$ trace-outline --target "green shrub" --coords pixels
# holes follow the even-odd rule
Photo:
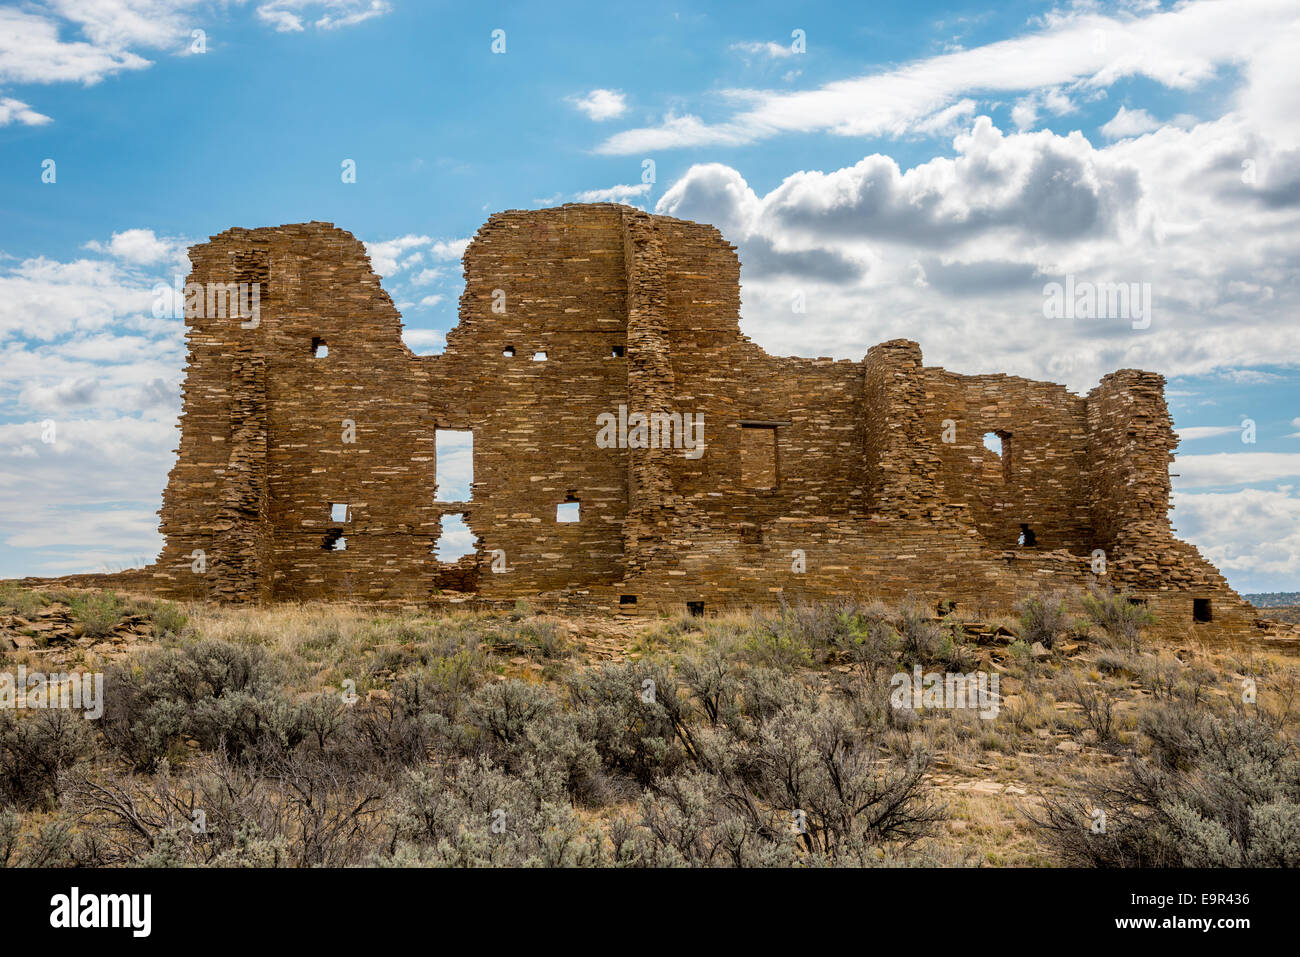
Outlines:
[[[899,637],[900,663],[906,666],[925,665],[950,655],[952,651],[952,637],[942,626],[929,620],[928,613],[918,604],[910,603],[901,607],[898,631]]]
[[[853,659],[863,656],[870,658],[877,650],[870,647],[886,639],[891,632],[880,609],[850,601],[828,601],[793,605],[783,604],[777,614],[756,614],[746,636],[745,647],[751,660],[760,665],[790,670],[825,661],[834,656],[846,656]]]
[[[69,602],[72,617],[83,626],[84,634],[91,637],[103,637],[112,633],[128,610],[128,605],[114,592],[93,592],[89,594],[77,594],[70,597]]]
[[[12,584],[0,585],[0,606],[9,607],[18,615],[25,618],[30,618],[39,613],[48,603],[48,597],[40,592],[23,588]]]
[[[151,611],[152,635],[159,640],[179,635],[188,621],[188,617],[179,606],[171,602],[162,601],[155,604]]]
[[[761,666],[788,671],[810,667],[813,662],[812,650],[803,635],[796,631],[783,627],[784,623],[779,621],[759,624],[745,635],[743,646],[747,659]]]
[[[641,801],[642,821],[630,838],[635,860],[654,866],[775,866],[795,864],[867,864],[876,860],[880,847],[906,847],[929,833],[943,815],[923,780],[931,759],[925,751],[915,751],[902,762],[881,760],[877,745],[839,705],[797,697],[755,727],[731,729],[737,733],[711,739],[704,765],[658,780]]]
[[[59,791],[59,775],[87,753],[92,737],[86,720],[80,711],[57,708],[37,711],[23,717],[9,710],[0,711],[0,806],[14,805],[24,809],[48,807],[57,803]]]
[[[562,789],[574,798],[590,804],[600,804],[609,797],[609,788],[595,744],[579,735],[576,715],[563,709],[555,695],[545,688],[517,680],[485,684],[471,698],[467,708],[467,720],[484,735],[486,753],[509,773],[534,776],[545,793],[556,796]]]
[[[1019,637],[1031,645],[1039,641],[1045,648],[1052,649],[1058,638],[1070,631],[1071,622],[1067,609],[1066,595],[1062,590],[1026,597],[1015,606],[1020,618]]]
[[[1140,726],[1152,745],[1150,756],[1132,759],[1123,771],[1105,773],[1074,788],[1065,798],[1047,798],[1042,816],[1033,819],[1063,864],[1101,867],[1300,867],[1300,759],[1295,740],[1278,732],[1257,714],[1217,714],[1181,701],[1156,706],[1144,715]]]
[[[687,703],[671,673],[661,664],[641,661],[606,665],[569,677],[568,692],[580,735],[593,743],[606,769],[611,772],[628,776],[643,786],[650,784],[656,777],[672,773],[697,752]]]
[[[508,623],[501,627],[496,646],[499,651],[545,659],[558,659],[568,655],[567,639],[564,630],[555,620],[533,618],[525,621]]]
[[[425,767],[411,770],[404,777],[397,795],[396,834],[398,845],[395,855],[376,861],[387,865],[550,867],[591,867],[606,863],[604,838],[598,825],[584,823],[569,804],[542,797],[524,779],[504,773],[487,758],[460,761],[446,771]]]
[[[278,674],[261,645],[236,645],[220,640],[206,640],[177,649],[161,649],[148,653],[136,663],[118,663],[106,674],[104,714],[98,725],[105,738],[138,771],[153,771],[164,758],[183,762],[182,739],[192,736],[204,750],[227,749],[232,756],[242,756],[263,745],[293,746],[304,736],[297,709],[289,703],[277,683]]]
[[[1082,597],[1083,607],[1094,623],[1101,628],[1111,646],[1124,648],[1135,653],[1142,629],[1156,623],[1156,615],[1142,603],[1134,599],[1127,589],[1118,594],[1108,586],[1103,589],[1091,584],[1088,593]]]
[[[432,753],[452,750],[456,740],[456,719],[464,704],[464,688],[448,682],[446,674],[416,673],[403,676],[394,682],[386,693],[369,696],[346,709],[341,730],[339,751],[349,764],[366,767],[383,774],[413,766],[429,760]]]
[[[702,656],[682,658],[677,664],[677,672],[698,703],[710,725],[716,727],[720,724],[728,724],[736,721],[741,684],[734,665],[727,655],[715,647]]]

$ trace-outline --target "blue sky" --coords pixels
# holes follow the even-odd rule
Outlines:
[[[1300,325],[1296,321],[1300,223],[1300,100],[1292,63],[1300,42],[1300,7],[1279,1],[973,4],[444,4],[365,0],[201,3],[195,0],[54,0],[0,5],[0,577],[132,566],[157,552],[156,515],[175,443],[184,352],[181,321],[153,315],[154,287],[186,272],[185,246],[230,227],[328,219],[365,240],[418,352],[436,352],[455,319],[463,244],[493,211],[605,198],[717,225],[741,250],[743,330],[772,353],[860,358],[871,344],[901,335],[920,341],[927,362],[965,373],[1006,371],[1088,390],[1105,371],[1132,366],[1163,372],[1180,436],[1173,521],[1243,591],[1300,589]],[[1044,284],[1070,276],[1077,282],[1147,284],[1154,303],[1149,327],[1115,318],[1054,320],[1044,315]],[[342,182],[343,161],[356,162],[356,182]],[[504,53],[493,53],[494,30],[504,30]],[[56,442],[41,441],[47,421],[56,423]]]

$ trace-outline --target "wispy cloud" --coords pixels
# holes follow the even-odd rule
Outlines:
[[[694,114],[670,112],[659,125],[626,130],[608,138],[597,147],[602,154],[625,155],[677,148],[750,144],[782,134],[820,132],[849,136],[903,135],[963,97],[1043,90],[1098,90],[1127,77],[1142,76],[1169,88],[1188,89],[1213,76],[1222,65],[1247,63],[1259,51],[1284,41],[1298,19],[1294,6],[1269,0],[1225,4],[1201,0],[1144,16],[1104,16],[1083,8],[1047,16],[1038,31],[970,49],[917,60],[896,69],[827,84],[811,91],[789,92],[747,89],[726,91],[724,101],[745,106],[722,121],[709,123]]]
[[[1282,479],[1300,477],[1300,453],[1253,452],[1179,455],[1173,470],[1178,475],[1174,485],[1180,489],[1207,488],[1273,482]]]
[[[585,203],[598,202],[605,202],[626,203],[630,200],[647,196],[652,188],[650,184],[643,183],[639,184],[620,184],[605,188],[579,192],[576,196],[576,201]]]
[[[26,103],[10,97],[0,97],[0,126],[15,124],[34,126],[44,125],[51,122],[51,118],[32,109]]]
[[[352,26],[383,15],[391,11],[391,4],[383,0],[270,0],[259,5],[256,10],[257,18],[279,32],[303,32],[308,24],[320,29],[328,30]]]
[[[729,47],[733,51],[753,55],[761,55],[776,59],[783,59],[796,55],[792,45],[784,45],[769,41],[765,42],[752,41],[734,43]]]
[[[1192,441],[1229,434],[1236,434],[1241,432],[1240,426],[1203,426],[1199,427],[1185,427],[1177,430],[1178,437],[1184,441]]]
[[[146,54],[156,52],[171,54],[189,51],[194,28],[229,6],[214,0],[47,0],[42,4],[24,5],[22,9],[0,9],[0,83],[50,84],[72,82],[90,86],[119,73],[146,69],[154,63]],[[303,31],[305,19],[318,29],[334,29],[360,23],[388,12],[392,8],[386,0],[272,0],[256,7],[256,19],[279,31]],[[14,121],[36,126],[50,119],[19,100],[0,98],[0,126]]]

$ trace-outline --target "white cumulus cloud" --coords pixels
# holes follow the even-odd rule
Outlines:
[[[620,91],[605,89],[595,89],[581,97],[570,98],[570,102],[594,121],[603,121],[620,117],[627,109],[626,96]]]

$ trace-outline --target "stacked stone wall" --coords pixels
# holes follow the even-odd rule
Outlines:
[[[1193,603],[1210,600],[1213,631],[1248,629],[1254,616],[1213,567],[1174,535],[1168,520],[1170,462],[1176,444],[1158,375],[1122,369],[1083,397],[1054,384],[1000,375],[965,376],[924,365],[919,344],[902,338],[874,346],[861,361],[772,357],[740,333],[739,260],[715,228],[606,204],[495,214],[466,249],[460,315],[441,356],[414,356],[401,342],[401,319],[355,237],[324,222],[226,232],[191,250],[193,283],[259,282],[260,317],[190,315],[181,443],[160,513],[167,546],[149,573],[154,587],[169,594],[239,601],[317,598],[424,599],[445,590],[477,592],[485,600],[530,598],[623,611],[672,612],[835,597],[948,600],[991,613],[1034,591],[1111,582],[1153,605],[1171,630],[1193,623]],[[437,476],[438,430],[471,431],[474,475],[470,493],[450,501]],[[624,423],[637,412],[683,430],[640,448],[630,427],[613,445],[598,440],[603,416]],[[473,555],[439,562],[434,546],[451,515],[463,515],[475,538]],[[579,521],[559,521],[561,503],[577,503]],[[988,432],[1000,437],[1001,455],[985,447]]]

